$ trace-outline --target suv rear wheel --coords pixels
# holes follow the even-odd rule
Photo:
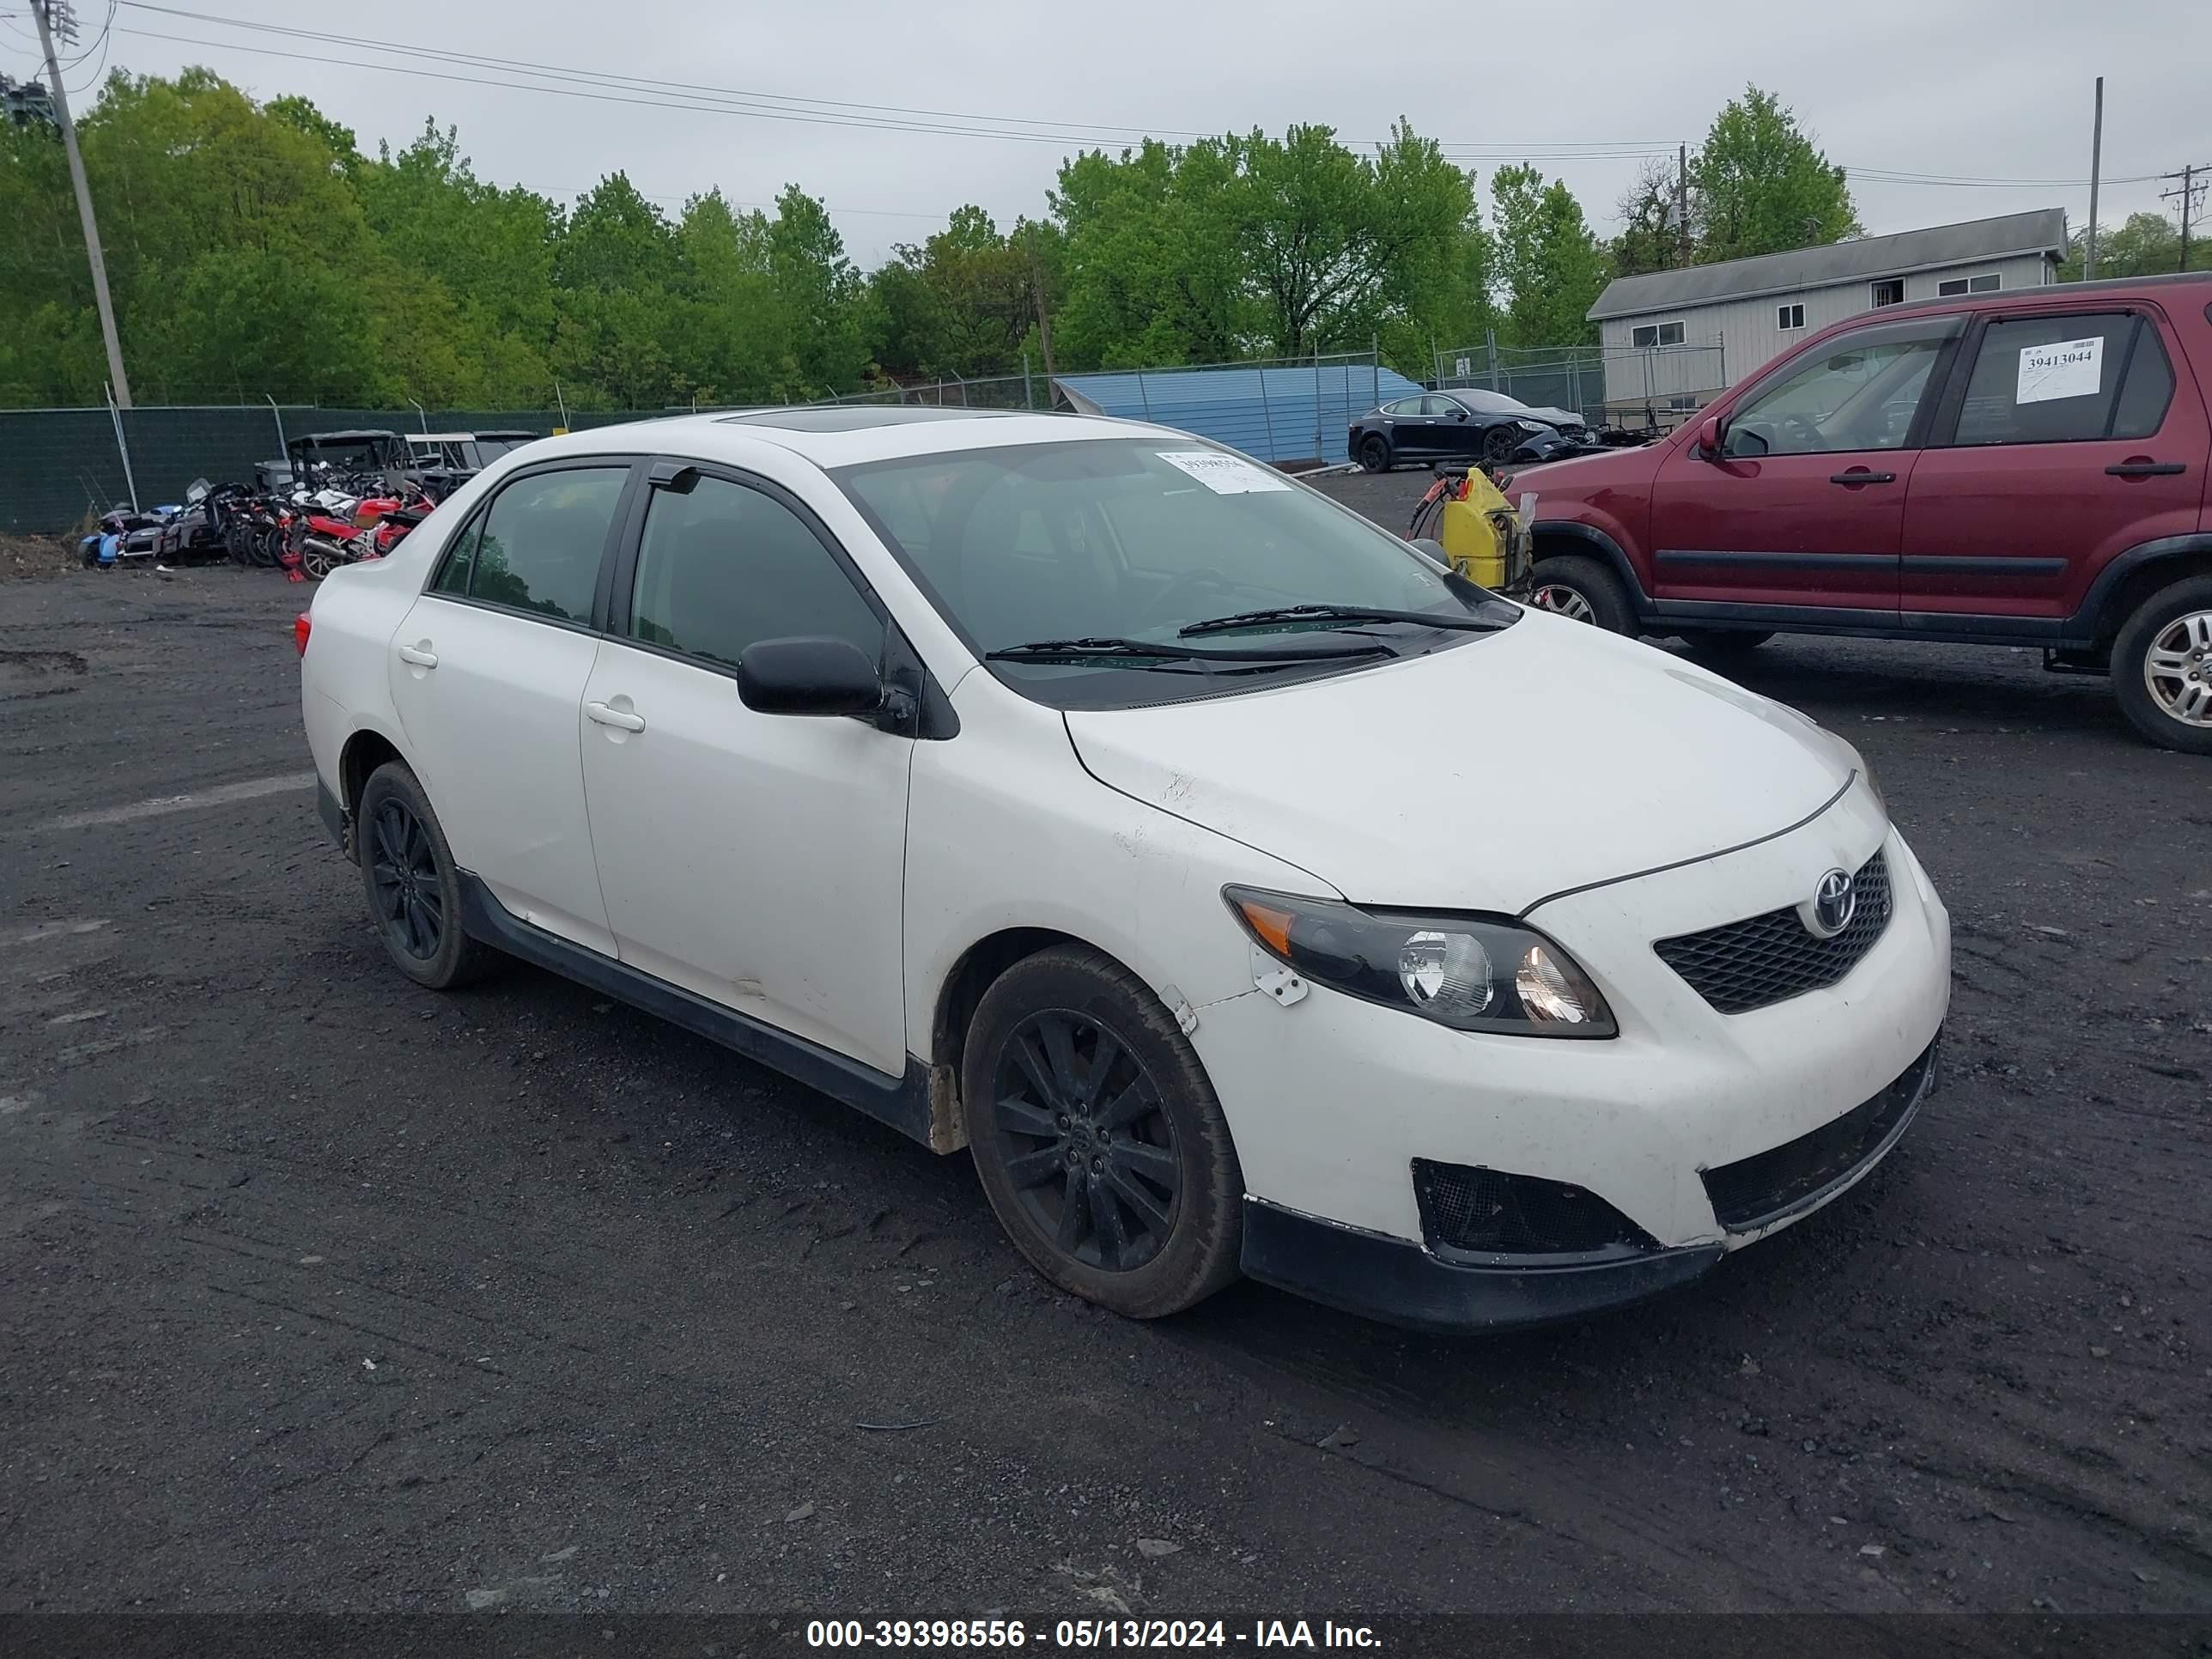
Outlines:
[[[2123,711],[2139,731],[2154,744],[2184,752],[2212,756],[2212,575],[2182,580],[2151,594],[2123,624],[2114,643],[2111,668],[2116,694]]]
[[[1533,608],[1550,611],[1622,634],[1632,635],[1637,631],[1634,613],[1621,585],[1612,571],[1593,556],[1571,553],[1541,558],[1534,568],[1534,585],[1528,602]]]

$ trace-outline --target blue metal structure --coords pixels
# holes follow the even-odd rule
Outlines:
[[[1368,359],[1314,363],[1061,374],[1055,384],[1084,412],[1149,421],[1192,432],[1270,462],[1347,460],[1347,431],[1352,420],[1378,403],[1421,392],[1421,386]]]

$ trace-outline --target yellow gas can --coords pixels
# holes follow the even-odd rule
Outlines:
[[[1443,505],[1439,539],[1452,566],[1469,579],[1497,592],[1516,584],[1529,570],[1528,532],[1511,506],[1482,471],[1471,468],[1462,488],[1446,498]]]

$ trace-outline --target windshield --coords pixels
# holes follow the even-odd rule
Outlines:
[[[1463,404],[1474,412],[1497,414],[1526,414],[1531,407],[1508,395],[1490,391],[1455,389],[1448,394]]]
[[[1453,646],[1470,637],[1400,620],[1364,624],[1338,617],[1261,620],[1192,641],[1181,630],[1238,613],[1310,605],[1508,621],[1515,612],[1416,554],[1407,544],[1267,468],[1222,450],[1157,435],[943,453],[841,469],[831,474],[979,656],[1046,641],[1120,641],[1121,660],[991,662],[992,671],[1027,692],[1067,703],[1071,682],[1101,681],[1075,696],[1085,704],[1215,693],[1240,684],[1278,683],[1283,675],[1346,671],[1343,648],[1386,635],[1390,647],[1358,661]],[[1141,689],[1129,684],[1142,642],[1173,647],[1311,647],[1322,661],[1152,664]]]

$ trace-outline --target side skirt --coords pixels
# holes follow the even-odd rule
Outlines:
[[[933,1145],[927,1067],[909,1054],[904,1076],[895,1078],[580,946],[517,917],[499,902],[478,877],[459,871],[463,929],[472,938],[702,1036],[846,1104],[928,1146]]]

